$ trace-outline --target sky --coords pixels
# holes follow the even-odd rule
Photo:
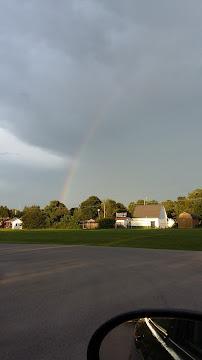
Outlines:
[[[76,206],[90,195],[97,195],[102,199],[111,198],[125,203],[143,198],[163,200],[183,195],[202,185],[202,145],[202,47],[201,43],[202,23],[202,0],[125,0],[22,0],[2,1],[0,16],[0,204],[18,208],[34,204],[44,205],[51,200],[59,199],[69,207]]]

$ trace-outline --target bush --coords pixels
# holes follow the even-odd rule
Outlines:
[[[36,229],[45,228],[46,226],[46,220],[44,212],[41,210],[39,206],[32,206],[30,207],[25,207],[24,211],[23,212],[22,220],[23,222],[24,228],[29,229]]]
[[[73,230],[80,229],[80,227],[77,216],[73,215],[74,216],[70,216],[65,218],[61,221],[52,225],[51,228],[60,229],[69,229]]]
[[[110,228],[114,228],[115,226],[115,220],[111,218],[102,218],[104,219],[100,219],[98,222],[99,224],[99,228],[106,229]]]

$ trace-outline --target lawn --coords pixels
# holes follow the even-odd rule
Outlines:
[[[24,230],[22,231],[0,230],[0,243],[29,243],[52,244],[81,245],[107,246],[120,247],[146,248],[161,249],[190,250],[195,250],[197,251],[202,250],[202,229],[197,229],[181,230],[177,229],[157,230],[142,230],[138,229],[132,230],[119,230],[112,229],[108,230],[41,230],[30,231]]]

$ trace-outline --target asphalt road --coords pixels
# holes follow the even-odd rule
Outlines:
[[[75,360],[86,359],[86,351],[88,342],[95,329],[106,320],[113,316],[122,312],[148,307],[163,308],[185,308],[195,310],[202,310],[202,252],[191,252],[135,249],[129,248],[106,248],[100,247],[20,245],[0,244],[0,360],[7,360],[37,360],[68,359]]]
[[[122,324],[114,329],[107,335],[102,343],[100,350],[100,360],[113,360],[111,359],[120,360],[144,360],[140,352],[136,347],[134,339],[134,326],[130,325],[126,323]]]

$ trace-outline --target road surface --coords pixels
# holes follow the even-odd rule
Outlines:
[[[184,308],[202,311],[202,252],[192,252],[136,249],[128,248],[107,248],[101,247],[25,245],[0,244],[0,360],[45,360],[66,359],[77,360],[86,359],[86,351],[88,342],[95,329],[106,320],[119,313],[136,309],[149,307],[162,308]]]
[[[134,337],[134,327],[130,324],[126,323],[120,325],[112,330],[105,338],[102,343],[100,350],[100,360],[113,360],[111,359],[120,360],[144,360],[142,356],[140,351],[136,347]]]

